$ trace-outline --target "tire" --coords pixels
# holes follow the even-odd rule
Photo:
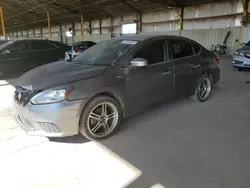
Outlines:
[[[86,105],[86,106],[82,112],[79,123],[79,132],[88,139],[93,140],[99,140],[107,138],[114,134],[116,132],[120,125],[122,116],[122,111],[120,106],[116,101],[109,97],[105,96],[98,96],[94,98]],[[100,115],[103,114],[103,107],[106,103],[106,111],[105,115]],[[112,118],[108,119],[108,116],[112,117],[112,114],[117,114]],[[105,133],[100,133],[105,130],[107,132]],[[107,125],[111,122],[112,120],[112,125]]]
[[[199,79],[195,88],[194,93],[191,97],[191,100],[202,102],[205,102],[210,96],[211,95],[213,86],[212,81],[210,76],[206,74],[205,74],[203,75],[199,78]],[[204,87],[201,91],[201,84],[205,84],[203,83],[206,82],[208,86],[207,87],[205,92]],[[203,98],[201,95],[202,91],[206,93],[203,94],[205,94]]]
[[[242,72],[240,71],[244,70],[242,68],[238,68],[238,71]]]

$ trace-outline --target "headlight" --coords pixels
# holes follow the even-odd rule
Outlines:
[[[62,89],[60,90],[46,90],[40,93],[39,93],[32,97],[31,102],[31,103],[36,104],[40,104],[53,103],[62,101],[68,96],[71,91],[72,90]]]
[[[237,51],[235,51],[234,55],[243,56],[245,55],[241,52]]]

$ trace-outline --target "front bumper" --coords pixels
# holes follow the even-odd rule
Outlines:
[[[233,67],[238,68],[250,68],[250,59],[243,56],[239,56],[235,55],[233,57],[232,63]]]
[[[61,137],[70,136],[78,134],[78,128],[80,115],[83,108],[87,101],[88,100],[66,101],[67,100],[60,102],[51,104],[35,105],[29,103],[25,106],[18,104],[14,99],[13,103],[14,111],[14,118],[17,124],[29,135],[43,136],[50,137]]]

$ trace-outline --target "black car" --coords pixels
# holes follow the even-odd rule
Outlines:
[[[0,76],[10,76],[25,72],[33,68],[47,63],[54,62],[64,57],[65,53],[70,47],[62,43],[54,41],[46,40],[19,40],[15,41],[8,41],[1,45],[0,46]]]
[[[172,36],[161,36],[138,35],[134,36],[126,36],[119,38],[115,38],[100,42],[75,58],[70,62],[64,61],[52,63],[35,69],[28,72],[19,79],[14,99],[15,118],[18,123],[28,134],[52,137],[60,137],[78,134],[78,130],[85,136],[90,139],[102,139],[107,137],[114,133],[120,125],[122,118],[129,116],[142,110],[151,105],[163,102],[168,102],[177,98],[189,96],[198,101],[202,102],[206,101],[209,97],[213,88],[213,85],[217,83],[220,77],[220,70],[218,66],[219,60],[214,54],[195,42],[187,38]]]
[[[10,40],[0,40],[0,45],[1,45],[9,41]]]

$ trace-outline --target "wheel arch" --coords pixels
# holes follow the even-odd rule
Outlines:
[[[82,110],[84,110],[85,106],[87,106],[90,101],[99,96],[106,96],[111,98],[116,101],[119,105],[122,111],[122,117],[126,116],[125,115],[125,107],[124,103],[121,98],[122,97],[120,97],[112,92],[108,91],[103,91],[105,92],[101,92],[94,95],[90,98],[89,99]]]
[[[201,76],[204,75],[205,75],[209,76],[212,82],[213,82],[211,72],[211,70],[207,69],[203,69],[205,70],[202,70],[199,76],[198,76],[194,86],[193,87],[191,93],[192,95],[195,91],[195,89]]]

